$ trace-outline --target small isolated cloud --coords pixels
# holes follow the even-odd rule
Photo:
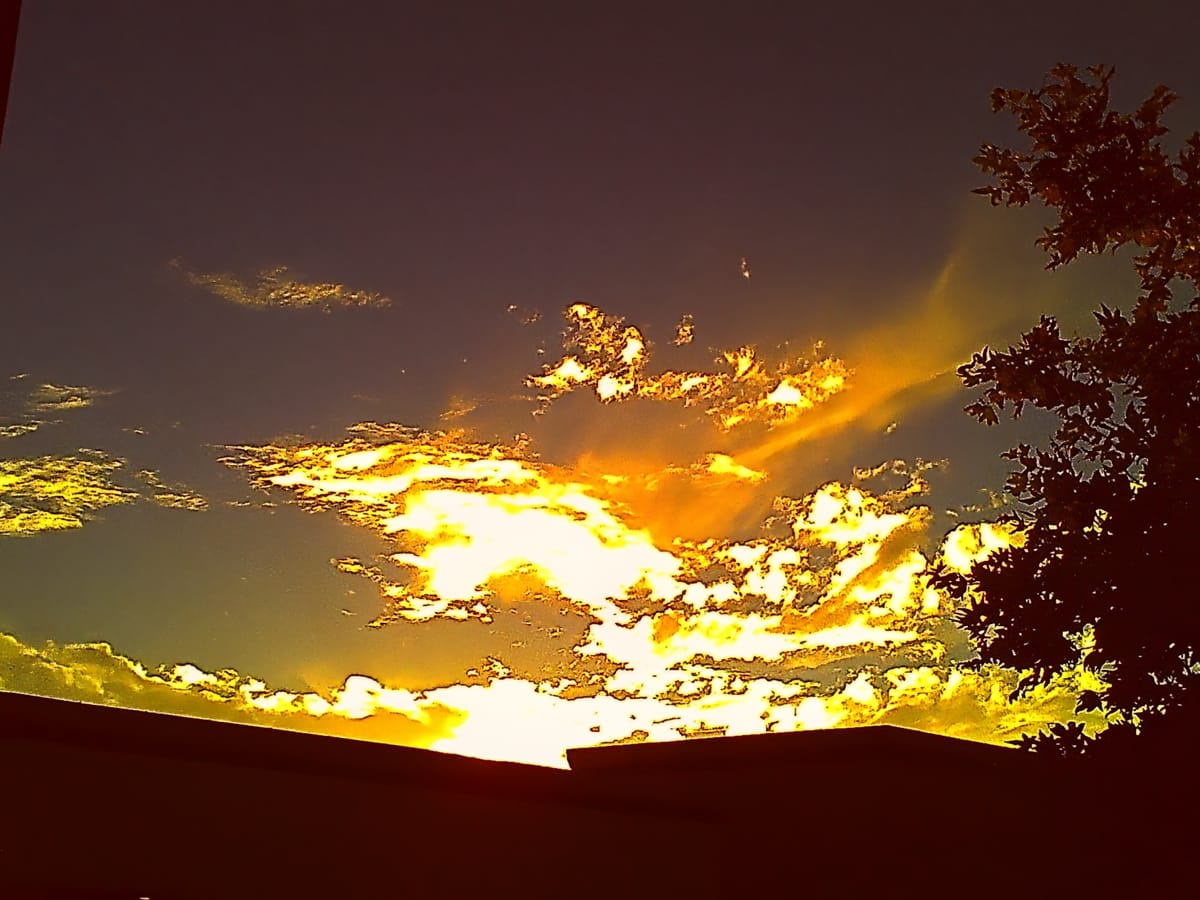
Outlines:
[[[36,431],[43,423],[36,420],[12,423],[0,424],[0,438],[15,438]]]
[[[516,304],[509,304],[506,309],[507,313],[516,318],[522,325],[531,325],[541,320],[541,312],[535,308],[527,307]]]
[[[181,259],[171,260],[171,267],[181,272],[189,282],[229,302],[248,307],[264,309],[319,309],[325,312],[347,307],[389,307],[392,301],[382,294],[372,291],[351,289],[340,283],[303,281],[295,277],[285,265],[262,270],[246,280],[230,273],[204,273],[190,270]]]
[[[85,386],[76,386],[31,382],[27,374],[10,376],[8,386],[0,386],[0,439],[20,437],[34,432],[44,425],[55,424],[58,420],[45,418],[45,416],[91,406],[97,398],[111,395],[114,391]]]
[[[673,343],[678,346],[692,343],[695,335],[695,330],[694,319],[692,315],[688,314],[682,317],[679,323],[677,323]]]
[[[182,484],[163,481],[157,472],[148,469],[137,472],[137,476],[150,490],[149,499],[163,507],[202,511],[208,508],[207,500],[199,494]]]
[[[96,398],[111,395],[113,391],[84,386],[71,386],[46,383],[38,386],[31,392],[29,400],[30,409],[35,412],[53,412],[83,408],[91,405]]]

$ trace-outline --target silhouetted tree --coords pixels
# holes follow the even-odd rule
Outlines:
[[[964,576],[942,568],[933,580],[963,603],[958,620],[977,641],[982,662],[996,662],[1028,672],[1016,688],[1019,695],[1076,664],[1101,673],[1109,688],[1081,694],[1078,710],[1102,710],[1114,724],[1099,741],[1087,741],[1078,728],[1064,725],[1023,743],[1031,749],[1071,753],[1125,746],[1133,734],[1193,720],[1200,628],[1200,301],[1200,133],[1191,135],[1174,157],[1158,141],[1168,131],[1159,120],[1176,95],[1159,85],[1132,115],[1109,111],[1111,68],[1058,65],[1036,91],[997,89],[991,95],[993,111],[1009,110],[1032,145],[1025,152],[984,144],[974,161],[992,180],[977,191],[999,204],[1023,206],[1036,198],[1056,212],[1059,220],[1036,241],[1049,255],[1048,269],[1069,263],[1082,253],[1100,253],[1134,243],[1141,250],[1132,260],[1142,288],[1129,313],[1100,306],[1096,336],[1064,339],[1054,318],[1046,316],[1005,353],[985,347],[957,371],[966,386],[985,390],[965,411],[991,426],[1007,411],[1016,419],[1028,405],[1051,412],[1059,422],[1046,447],[1019,446],[1003,454],[1017,464],[1006,484],[1017,505],[1010,519],[1025,532],[1025,544],[993,555]]]

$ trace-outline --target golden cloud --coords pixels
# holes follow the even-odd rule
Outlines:
[[[119,483],[115,477],[128,462],[95,449],[79,449],[73,454],[0,459],[0,536],[25,536],[77,528],[96,517],[103,508],[135,502],[139,493]],[[17,386],[0,394],[0,410],[6,407],[13,411],[5,414],[7,422],[0,426],[0,437],[19,437],[49,423],[38,415],[90,407],[96,399],[115,392],[92,387],[30,382],[24,374],[8,379]],[[166,505],[197,510],[207,507],[202,497],[180,485],[167,485],[151,469],[136,474],[149,487],[153,501]]]
[[[136,476],[148,485],[149,497],[121,484],[115,477],[127,467],[127,461],[96,450],[81,449],[70,455],[48,455],[0,460],[0,537],[27,537],[48,532],[76,529],[96,519],[101,511],[107,508],[146,499],[164,506],[199,511],[207,508],[206,499],[182,485],[167,485],[151,469],[138,472]]]
[[[133,502],[145,495],[119,483],[116,476],[126,468],[128,461],[94,449],[80,449],[72,454],[0,459],[0,536],[25,536],[76,528],[95,518],[101,509]],[[38,417],[42,414],[75,410],[90,406],[98,399],[116,392],[93,387],[31,382],[24,374],[9,377],[13,387],[0,393],[0,438],[12,438],[33,432],[52,421]],[[208,508],[205,499],[184,485],[164,482],[156,471],[145,469],[135,474],[147,487],[149,499],[161,505],[198,511]]]
[[[516,671],[499,657],[463,683],[436,688],[421,695],[459,711],[463,722],[433,746],[458,752],[560,765],[566,747],[614,741],[903,721],[986,740],[1001,740],[1068,716],[1083,673],[1071,673],[1037,696],[1009,705],[1015,672],[962,669],[967,647],[955,636],[947,597],[928,585],[928,508],[920,504],[929,465],[894,462],[857,472],[854,483],[829,482],[805,497],[777,499],[770,530],[785,537],[657,541],[633,523],[638,515],[627,489],[616,502],[613,487],[628,488],[628,478],[542,463],[525,448],[472,442],[459,435],[367,424],[343,443],[239,446],[225,463],[246,470],[255,487],[281,491],[310,512],[329,512],[387,538],[395,548],[373,563],[347,557],[333,561],[342,572],[371,581],[382,601],[374,626],[439,619],[492,621],[514,604],[560,606],[580,624],[573,632],[539,636],[547,648],[562,640],[573,664],[550,679]],[[963,565],[1017,538],[991,526],[960,526],[933,553]],[[697,479],[757,477],[715,456],[672,475]],[[865,483],[884,477],[901,480],[899,488],[875,493]]]
[[[95,516],[98,511],[107,507],[133,502],[138,494],[115,483],[112,476],[125,462],[98,451],[82,450],[71,456],[44,456],[0,460],[0,536],[29,536],[44,532],[78,528]]]
[[[667,370],[657,374],[646,372],[650,348],[640,329],[589,304],[575,303],[564,312],[568,325],[564,338],[564,357],[543,366],[540,374],[527,376],[526,385],[538,389],[543,408],[555,399],[582,386],[591,387],[602,403],[642,398],[679,402],[686,406],[699,405],[723,431],[751,422],[773,424],[790,421],[845,389],[850,372],[840,360],[821,355],[822,347],[817,345],[811,358],[799,357],[768,365],[752,345],[726,351],[716,359],[722,370],[709,372]],[[675,344],[689,343],[694,328],[689,316],[678,326]]]

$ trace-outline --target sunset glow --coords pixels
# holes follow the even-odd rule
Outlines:
[[[87,665],[96,698],[109,697],[106,668],[146,688],[144,703],[167,710],[184,695],[236,718],[351,734],[372,717],[400,723],[368,734],[473,755],[560,765],[569,746],[899,721],[995,741],[1066,715],[1083,675],[1064,676],[1059,687],[1011,705],[1005,698],[1015,673],[959,670],[947,599],[926,583],[931,560],[939,556],[958,571],[1021,537],[993,523],[959,526],[938,541],[930,532],[927,465],[891,460],[797,497],[775,496],[766,537],[658,538],[635,522],[662,500],[657,477],[681,478],[719,510],[723,491],[762,490],[772,474],[719,451],[658,472],[606,472],[591,463],[553,464],[538,457],[530,443],[487,442],[467,435],[366,422],[353,426],[344,441],[232,445],[221,460],[263,494],[368,531],[390,548],[373,560],[341,555],[330,564],[378,598],[370,629],[474,621],[489,627],[521,606],[560,610],[557,625],[539,625],[527,638],[567,660],[550,675],[493,656],[464,674],[461,682],[416,690],[392,687],[363,671],[319,692],[274,689],[250,674],[207,672],[187,662],[151,670],[100,644],[42,651],[13,644],[19,656],[56,673],[58,688],[80,684],[80,662],[59,662],[62,652]],[[727,374],[649,373],[646,342],[639,330],[590,306],[570,306],[566,347],[577,351],[528,381],[551,399],[577,384],[592,383],[601,402],[625,395],[703,404],[719,434],[744,422],[785,423],[854,384],[851,371],[835,358],[768,371],[752,347],[725,354]],[[47,495],[39,516],[78,516],[82,510],[137,498],[101,478],[124,463],[65,458],[11,464],[2,486],[13,496]],[[203,512],[204,500],[180,485],[172,490],[153,472],[138,473],[156,502]],[[61,526],[12,511],[6,528],[31,532]]]
[[[1039,547],[1001,452],[1045,443],[1053,414],[1039,408],[989,429],[962,412],[973,399],[957,371],[985,346],[1000,352],[1043,315],[1055,317],[1065,341],[1088,336],[1094,307],[1136,297],[1136,275],[1121,254],[1097,254],[1051,271],[1035,242],[1046,210],[989,207],[971,154],[1012,136],[987,101],[996,84],[1036,85],[1046,61],[1120,46],[1114,18],[1048,10],[1034,29],[1018,17],[922,16],[792,8],[623,14],[596,3],[518,15],[495,5],[366,9],[334,17],[262,6],[143,4],[117,16],[86,4],[68,17],[25,3],[0,173],[5,314],[0,337],[0,689],[561,767],[570,747],[892,723],[995,743],[1075,720],[1093,733],[1109,724],[1098,708],[1074,709],[1100,676],[1075,667],[1015,699],[1022,672],[978,663],[981,644],[961,627],[983,595],[934,587],[1013,547]],[[1169,52],[1113,58],[1131,94],[1161,80],[1193,103],[1194,57],[1184,31],[1144,17]],[[1087,509],[1087,540],[1120,524]]]

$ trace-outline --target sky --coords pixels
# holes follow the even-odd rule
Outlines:
[[[1069,713],[1078,678],[1014,706],[1003,701],[1013,673],[961,671],[971,649],[921,575],[936,559],[969,560],[1013,538],[995,527],[1008,446],[1046,433],[1036,416],[989,430],[966,417],[954,368],[985,344],[1005,346],[1045,312],[1080,332],[1099,303],[1128,306],[1137,289],[1122,260],[1088,260],[1050,274],[1033,242],[1045,220],[1040,211],[995,209],[969,191],[983,182],[970,160],[982,141],[1013,142],[1013,125],[988,109],[993,86],[1034,87],[1056,61],[1115,64],[1114,103],[1127,109],[1161,81],[1183,95],[1167,122],[1189,132],[1200,119],[1200,79],[1186,27],[1167,5],[1067,4],[1037,12],[936,3],[867,14],[862,8],[697,4],[199,4],[36,2],[23,9],[0,169],[0,687],[559,765],[567,745],[891,721],[996,741]]]

